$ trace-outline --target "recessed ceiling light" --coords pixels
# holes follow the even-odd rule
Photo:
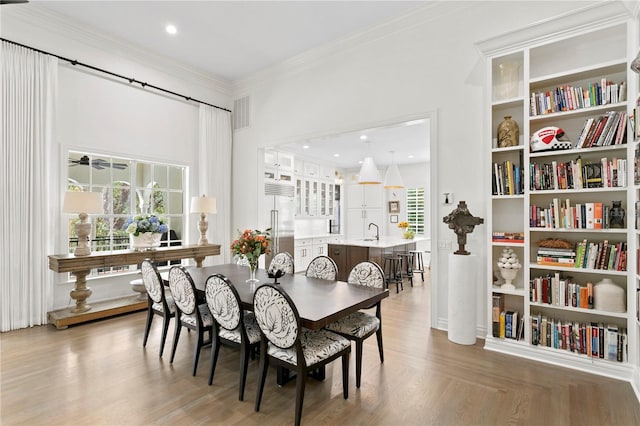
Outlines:
[[[309,147],[309,145],[303,145],[303,149],[308,149]]]
[[[414,158],[414,155],[408,155],[408,158]]]
[[[174,25],[170,24],[168,25],[167,25],[165,29],[167,33],[173,35],[177,33],[177,29]]]
[[[359,160],[358,163],[358,164],[362,164],[363,162],[363,160]]]
[[[333,154],[334,157],[340,157],[340,154],[338,153]]]
[[[367,139],[367,135],[361,135],[360,138],[361,140],[365,140]]]

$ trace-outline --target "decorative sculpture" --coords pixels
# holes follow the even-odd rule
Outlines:
[[[465,201],[460,201],[456,209],[455,209],[448,215],[443,218],[443,222],[448,224],[449,228],[454,230],[457,236],[457,241],[459,246],[457,251],[453,254],[462,255],[468,255],[471,253],[465,250],[465,246],[467,242],[466,239],[467,234],[473,232],[475,226],[483,223],[485,219],[478,217],[474,217],[469,211]]]

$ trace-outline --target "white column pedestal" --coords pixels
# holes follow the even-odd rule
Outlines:
[[[476,341],[476,317],[477,303],[476,298],[477,288],[476,277],[478,276],[477,261],[477,256],[473,255],[457,255],[450,253],[448,259],[449,284],[448,287],[448,339],[455,343],[467,345],[473,345]]]

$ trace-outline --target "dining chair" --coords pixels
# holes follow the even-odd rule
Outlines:
[[[239,266],[244,266],[249,267],[250,265],[248,259],[243,255],[235,255],[234,257],[235,263]]]
[[[214,331],[212,342],[210,369],[208,384],[212,384],[221,343],[225,343],[240,347],[240,358],[239,401],[243,400],[249,357],[252,352],[260,343],[260,332],[253,313],[244,311],[241,307],[241,302],[237,290],[223,274],[214,274],[209,277],[205,284],[205,295],[207,304],[214,319]]]
[[[283,271],[288,274],[294,274],[295,272],[294,260],[290,253],[286,252],[280,252],[274,256],[270,263],[269,267],[269,271],[273,271],[279,269]]]
[[[170,320],[175,317],[176,311],[176,307],[173,298],[164,285],[161,275],[154,264],[150,260],[146,259],[142,261],[140,268],[143,282],[147,294],[148,300],[147,319],[144,334],[143,343],[143,347],[146,347],[149,334],[153,319],[156,315],[163,317],[163,324],[161,340],[159,352],[159,356],[162,357],[167,335]]]
[[[177,317],[172,351],[170,363],[173,363],[177,346],[179,339],[181,330],[183,326],[198,333],[194,351],[193,369],[192,374],[195,377],[197,369],[200,352],[204,346],[211,344],[213,334],[213,318],[206,303],[200,305],[196,296],[195,287],[192,277],[183,266],[174,266],[170,269],[169,278],[169,285],[177,310]],[[205,333],[208,333],[208,339],[205,339]]]
[[[327,256],[319,255],[312,260],[309,264],[305,273],[306,277],[314,278],[318,278],[326,280],[337,280],[338,269],[336,264],[334,260]]]
[[[362,361],[363,341],[376,332],[380,360],[382,364],[384,360],[381,321],[381,302],[379,301],[366,309],[376,308],[375,316],[366,312],[358,311],[348,315],[326,326],[325,328],[341,335],[346,338],[355,342],[356,348],[356,387],[360,389],[361,379]],[[350,272],[348,279],[349,284],[380,288],[384,288],[384,275],[382,269],[375,262],[365,261],[356,264]]]
[[[270,363],[292,370],[296,371],[296,391],[295,426],[300,425],[307,373],[342,357],[343,398],[348,399],[348,374],[349,357],[351,349],[349,340],[339,335],[326,330],[319,330],[315,331],[303,328],[297,308],[288,295],[282,290],[271,284],[264,284],[255,290],[253,301],[254,311],[261,334],[260,357],[260,363],[255,411],[259,411],[268,367]]]

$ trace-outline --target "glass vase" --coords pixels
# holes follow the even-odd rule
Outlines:
[[[257,262],[258,264],[257,259],[255,260],[249,260],[249,262],[250,278],[246,280],[247,283],[251,283],[251,284],[259,282],[260,281],[256,278]]]

